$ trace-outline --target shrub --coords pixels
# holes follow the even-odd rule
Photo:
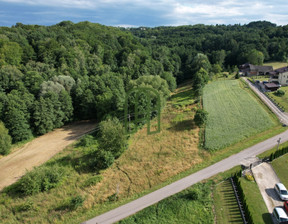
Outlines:
[[[59,184],[62,179],[64,175],[64,168],[55,166],[53,167],[44,167],[36,168],[33,170],[29,172],[23,177],[21,178],[16,187],[20,192],[21,193],[25,195],[32,195],[40,192],[47,191],[55,187]]]
[[[97,140],[91,135],[88,135],[82,138],[81,139],[77,145],[78,147],[80,146],[87,147],[97,144]]]
[[[99,133],[99,146],[100,148],[111,152],[115,158],[117,158],[123,153],[126,148],[127,144],[127,140],[123,126],[117,118],[112,118],[114,119],[108,119],[103,121],[99,124],[100,128]]]
[[[70,210],[74,210],[83,205],[83,203],[85,200],[81,195],[77,195],[79,196],[72,197],[69,202],[69,205],[68,206]]]
[[[94,185],[95,185],[100,182],[103,178],[104,177],[100,175],[96,175],[96,176],[91,177],[85,181],[83,185],[84,187],[88,187]]]
[[[33,202],[29,201],[25,202],[24,203],[17,206],[15,206],[13,210],[16,212],[28,211],[34,209],[34,207]]]
[[[285,92],[282,90],[276,90],[278,91],[274,92],[274,95],[281,97],[285,95]]]
[[[252,174],[248,173],[246,173],[245,178],[249,181],[254,181],[254,178]]]
[[[113,154],[109,151],[102,150],[98,150],[95,155],[95,162],[96,162],[95,164],[97,168],[101,169],[105,169],[111,166],[114,162],[114,158]]]
[[[118,199],[118,197],[117,193],[115,193],[107,197],[107,200],[110,202],[117,201]]]
[[[190,191],[187,195],[187,198],[191,200],[198,200],[200,198],[200,194],[199,191],[195,190]]]
[[[208,112],[202,109],[198,109],[196,112],[195,117],[194,115],[194,120],[196,124],[196,125],[200,127],[204,125],[207,120],[208,116]]]

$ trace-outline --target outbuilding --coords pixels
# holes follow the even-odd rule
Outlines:
[[[272,82],[268,82],[270,83],[264,83],[264,87],[265,85],[266,90],[275,91],[279,89],[280,85]]]

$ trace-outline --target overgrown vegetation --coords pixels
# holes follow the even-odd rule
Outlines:
[[[6,188],[4,192],[5,192],[12,195],[17,194],[15,195],[19,194],[24,196],[33,195],[42,192],[47,191],[58,186],[65,177],[65,169],[62,167],[57,166],[47,167],[43,167],[35,168],[35,169],[27,173],[16,183]]]
[[[160,202],[141,211],[134,215],[119,222],[121,224],[144,223],[182,223],[214,223],[213,206],[212,193],[211,192],[212,180],[207,182],[197,184],[177,194],[165,199]]]

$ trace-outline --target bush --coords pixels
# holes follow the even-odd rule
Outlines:
[[[81,139],[77,145],[79,148],[79,146],[86,147],[94,145],[98,142],[97,141],[92,135],[86,135],[85,137],[81,138]]]
[[[254,181],[254,178],[252,174],[248,173],[246,173],[245,178],[249,181]]]
[[[29,172],[19,180],[16,187],[23,195],[32,195],[40,192],[47,191],[55,187],[59,184],[62,179],[64,175],[64,168],[55,166],[53,167],[44,167],[36,168],[33,170]]]
[[[285,95],[285,92],[282,90],[276,90],[278,91],[274,92],[274,96],[275,95],[279,97],[281,97]]]
[[[14,212],[18,212],[27,211],[34,209],[34,207],[33,202],[29,201],[25,202],[24,203],[14,207]]]
[[[96,175],[96,176],[91,177],[84,182],[83,187],[88,187],[94,185],[95,185],[100,182],[103,178],[104,177],[100,175]]]
[[[199,191],[195,190],[190,191],[187,195],[187,198],[191,200],[198,200],[200,198],[200,194]]]
[[[103,149],[103,150],[111,152],[115,158],[117,158],[123,153],[126,148],[127,144],[127,140],[123,126],[117,118],[112,118],[114,119],[108,119],[104,121],[103,121],[99,124],[100,128],[99,133],[99,148]],[[104,156],[103,152],[102,155],[100,152],[100,155]]]
[[[82,196],[78,195],[79,196],[73,197],[71,198],[69,202],[69,206],[68,206],[70,210],[74,210],[83,205],[83,203],[85,200]]]
[[[195,117],[194,115],[194,120],[197,126],[201,127],[202,126],[206,123],[208,116],[208,112],[202,109],[198,109],[196,112]]]

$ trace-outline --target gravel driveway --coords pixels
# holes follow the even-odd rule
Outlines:
[[[276,183],[280,182],[280,181],[277,175],[272,167],[269,163],[263,163],[253,168],[252,169],[253,174],[257,183],[263,198],[265,202],[268,209],[269,213],[273,212],[274,207],[283,205],[283,203],[275,192],[274,187]]]

